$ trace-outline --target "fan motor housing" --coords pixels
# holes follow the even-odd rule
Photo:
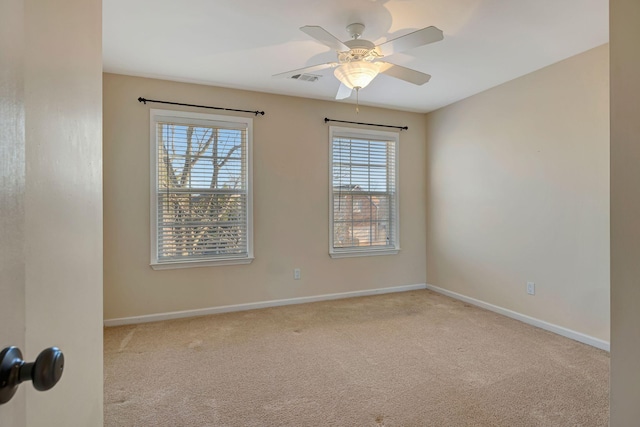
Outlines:
[[[351,40],[346,41],[343,43],[351,49],[351,50],[358,49],[363,49],[370,50],[374,48],[375,48],[375,44],[370,41],[362,39],[353,39]]]
[[[343,43],[351,49],[348,51],[338,53],[338,58],[341,63],[346,62],[358,61],[363,59],[370,60],[376,57],[380,57],[379,53],[375,49],[375,45],[371,42],[367,40],[357,39],[352,39]]]

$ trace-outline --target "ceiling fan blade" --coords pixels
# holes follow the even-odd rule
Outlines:
[[[329,47],[334,50],[339,51],[347,51],[350,49],[344,43],[328,32],[320,26],[304,26],[299,29],[304,32],[318,41]]]
[[[300,74],[317,71],[329,68],[333,68],[339,65],[338,63],[334,62],[329,62],[331,63],[326,63],[302,68],[281,73],[273,75],[272,77],[277,78],[290,78],[293,76]]]
[[[345,99],[351,96],[352,92],[352,89],[351,89],[342,83],[340,85],[337,93],[335,99],[339,100],[341,99]]]
[[[427,74],[411,69],[397,65],[386,62],[381,62],[380,73],[382,73],[417,85],[421,85],[426,83],[430,80],[431,76]]]
[[[431,43],[439,41],[443,39],[443,32],[436,27],[430,26],[386,42],[377,46],[379,53],[386,56],[404,51]]]

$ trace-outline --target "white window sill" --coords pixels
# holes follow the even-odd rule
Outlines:
[[[178,269],[187,268],[204,267],[217,266],[234,265],[249,264],[253,261],[254,257],[245,257],[243,258],[232,258],[213,260],[189,261],[180,261],[164,262],[160,263],[156,262],[150,264],[151,268],[155,270]]]
[[[395,249],[373,250],[360,250],[338,251],[330,252],[331,258],[339,258],[362,257],[370,256],[393,255],[397,255],[399,252],[399,248]]]

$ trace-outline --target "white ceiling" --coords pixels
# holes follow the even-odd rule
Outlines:
[[[333,100],[339,85],[331,69],[318,72],[323,77],[315,83],[270,77],[276,73],[336,60],[336,53],[299,30],[302,25],[319,25],[343,41],[350,39],[344,27],[357,21],[367,26],[362,37],[377,44],[430,25],[443,29],[445,40],[384,58],[390,62],[433,75],[430,82],[420,87],[382,74],[360,92],[360,104],[423,112],[428,112],[602,44],[608,42],[608,0],[103,0],[103,54],[105,71],[320,99]],[[355,102],[355,91],[351,98],[339,102]]]

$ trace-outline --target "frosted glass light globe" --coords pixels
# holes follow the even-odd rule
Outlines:
[[[365,87],[376,77],[379,72],[379,64],[361,60],[361,61],[348,62],[341,65],[335,69],[334,74],[344,85],[351,89],[358,88],[360,89]]]

